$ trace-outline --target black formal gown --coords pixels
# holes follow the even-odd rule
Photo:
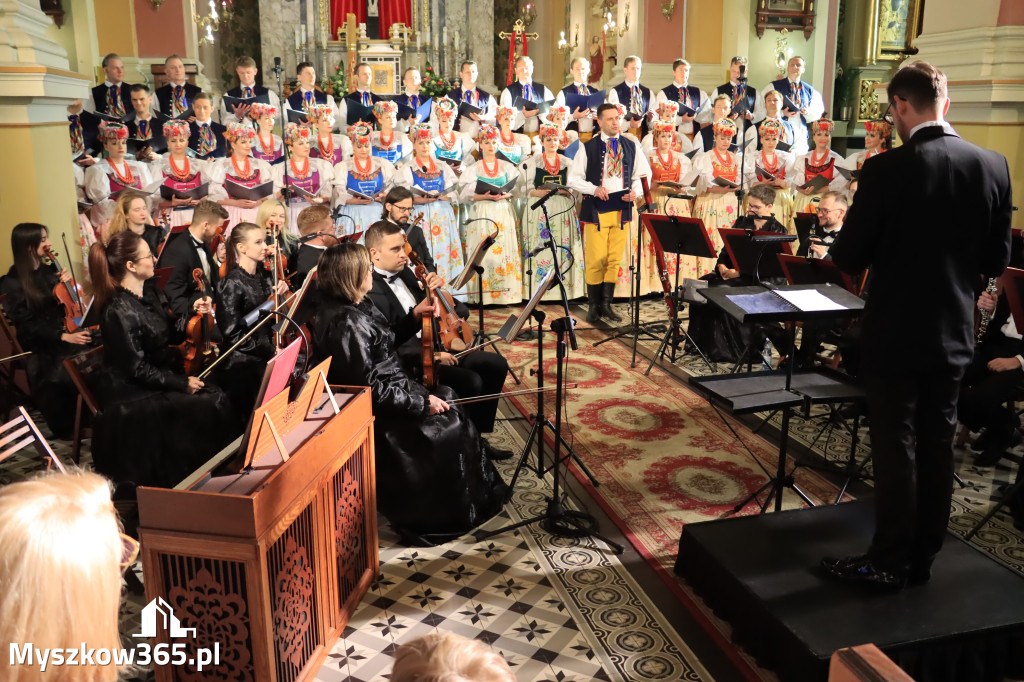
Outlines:
[[[104,361],[107,369],[96,387],[102,409],[95,420],[92,450],[96,470],[117,482],[126,481],[141,485],[173,487],[239,435],[225,393],[209,382],[196,394],[187,394],[187,381],[180,352],[170,345],[184,340],[184,318],[180,321],[169,311],[167,299],[156,287],[147,287],[145,296],[141,298],[124,289],[118,289],[101,313],[101,328],[105,345]]]
[[[68,439],[72,437],[77,391],[63,365],[63,360],[88,350],[90,346],[70,344],[60,340],[64,330],[64,308],[51,293],[60,280],[58,274],[51,267],[41,266],[32,275],[36,286],[42,294],[42,299],[37,305],[31,305],[13,267],[0,280],[0,294],[7,294],[2,307],[15,328],[18,341],[24,351],[33,352],[23,360],[33,401],[57,439]]]
[[[357,304],[320,294],[323,298],[311,336],[315,363],[333,355],[329,376],[330,383],[371,387],[374,416],[377,497],[379,509],[407,543],[421,545],[436,545],[463,535],[498,513],[507,487],[490,461],[481,453],[479,433],[458,406],[441,414],[429,415],[429,391],[406,372],[394,348],[394,335],[382,314],[366,299]],[[456,396],[443,385],[435,394],[448,401]]]
[[[225,388],[240,425],[243,429],[253,408],[267,361],[273,357],[275,351],[271,321],[266,323],[250,337],[214,371],[216,384]],[[234,346],[249,330],[244,321],[245,315],[267,301],[273,291],[266,272],[261,264],[254,274],[250,274],[240,267],[233,268],[216,286],[217,300],[216,321],[223,337],[221,348],[226,350]]]

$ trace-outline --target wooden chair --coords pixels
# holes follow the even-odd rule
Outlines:
[[[84,353],[64,359],[64,366],[79,394],[76,403],[72,457],[77,465],[79,461],[81,444],[84,430],[82,425],[83,419],[83,406],[88,409],[90,414],[94,416],[100,411],[100,405],[90,385],[90,380],[103,365],[103,346],[99,346]]]
[[[27,379],[27,375],[24,368],[23,359],[12,359],[5,362],[0,362],[0,418],[5,419],[14,407],[31,402],[31,397]],[[0,358],[8,358],[22,354],[24,351],[17,339],[16,331],[2,310],[6,295],[0,295]]]
[[[24,407],[18,406],[18,417],[0,426],[0,463],[16,452],[30,445],[34,446],[39,455],[46,459],[48,470],[53,464],[61,473],[68,473]]]

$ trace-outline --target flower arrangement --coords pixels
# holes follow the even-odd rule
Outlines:
[[[336,66],[335,65],[333,74],[323,79],[320,85],[322,90],[326,93],[333,96],[337,102],[342,99],[349,93],[348,80],[344,60]]]
[[[427,60],[422,84],[421,95],[425,97],[438,97],[446,94],[452,89],[452,85],[438,75],[432,65]]]

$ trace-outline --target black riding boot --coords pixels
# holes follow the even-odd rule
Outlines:
[[[587,322],[592,324],[596,322],[600,319],[601,313],[600,307],[601,303],[601,285],[593,285],[587,284],[588,310],[586,318]]]
[[[602,284],[603,292],[603,299],[600,304],[600,312],[601,316],[613,323],[618,323],[622,321],[622,317],[615,313],[611,306],[614,294],[615,284],[606,282]]]

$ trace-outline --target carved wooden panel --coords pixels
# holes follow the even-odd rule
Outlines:
[[[370,555],[373,548],[367,546],[367,529],[365,483],[363,471],[366,446],[361,445],[333,477],[331,499],[334,510],[334,547],[338,586],[339,602],[343,605],[356,590],[365,570],[371,565]]]

